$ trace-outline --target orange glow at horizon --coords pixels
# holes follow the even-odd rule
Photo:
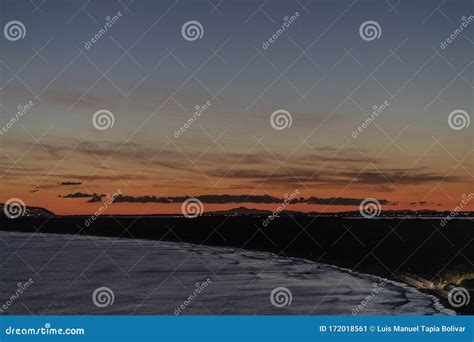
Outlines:
[[[21,197],[27,206],[43,207],[59,215],[91,215],[103,207],[108,198],[104,197],[101,202],[87,203],[88,198],[70,198],[52,197],[47,199],[42,196],[37,196],[36,193],[31,193],[26,196]],[[107,205],[102,214],[107,215],[120,214],[129,215],[170,214],[181,214],[181,203],[134,203],[120,202]],[[407,196],[404,197],[400,196],[397,201],[391,196],[366,196],[371,197],[388,199],[396,204],[381,205],[382,210],[400,210],[404,209],[419,210],[428,209],[442,211],[446,210],[450,211],[460,204],[461,198],[448,201],[439,194],[437,197],[431,196],[424,205],[417,203],[421,201],[413,201]],[[354,205],[328,205],[300,203],[293,204],[289,203],[284,210],[291,210],[305,212],[337,212],[358,210],[358,206]],[[269,204],[261,203],[227,203],[221,204],[207,203],[203,203],[204,208],[204,212],[222,211],[240,207],[272,211],[279,207],[282,203],[273,203]],[[465,211],[470,211],[474,210],[474,203],[469,202],[463,209]],[[0,203],[5,202],[9,198],[0,197]],[[340,196],[342,197],[365,198],[361,196]],[[324,199],[332,196],[320,196]],[[41,200],[37,197],[43,197]]]

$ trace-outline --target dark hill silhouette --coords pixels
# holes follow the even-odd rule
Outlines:
[[[451,213],[448,211],[440,211],[428,209],[418,210],[403,209],[399,210],[382,210],[377,217],[396,217],[400,218],[407,217],[447,217]],[[245,207],[241,206],[236,208],[220,211],[204,212],[202,216],[253,216],[264,217],[272,215],[273,211]],[[283,210],[277,215],[282,216],[299,216],[322,217],[362,217],[359,210],[346,211],[342,212],[319,212],[315,211],[309,212],[305,212],[290,210]],[[43,207],[26,206],[23,216],[29,217],[74,216],[80,216],[89,217],[89,215],[57,215],[53,212]],[[143,217],[154,216],[183,216],[180,214],[156,214],[134,215],[126,214],[128,215],[113,215],[116,216],[138,216]],[[470,211],[465,211],[456,213],[456,217],[474,217],[474,212]],[[5,216],[4,209],[4,204],[0,202],[0,216]],[[103,216],[112,216],[104,214]]]
[[[40,207],[29,206],[25,206],[22,210],[23,212],[22,216],[27,217],[48,217],[57,216],[53,212],[47,209]],[[0,203],[0,217],[4,217],[6,218],[7,216],[5,212],[5,205],[4,203]]]

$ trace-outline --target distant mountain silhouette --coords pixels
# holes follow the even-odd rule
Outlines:
[[[450,211],[439,211],[427,209],[417,210],[404,209],[402,210],[382,210],[377,217],[445,217],[449,215]],[[203,213],[204,216],[269,216],[275,214],[272,211],[249,208],[241,206],[240,207],[229,209],[230,210],[207,212]],[[362,217],[362,216],[359,210],[340,212],[306,212],[287,210],[279,212],[277,216],[311,216],[334,217]],[[458,212],[456,216],[459,217],[470,217],[474,216],[474,212]]]
[[[230,209],[229,210],[221,211],[206,212],[202,215],[213,216],[270,216],[275,212],[268,210],[263,210],[251,208],[247,208],[242,206],[239,207]],[[298,211],[284,210],[279,213],[278,216],[301,215],[307,215],[307,213],[302,212]]]
[[[451,211],[441,211],[426,209],[419,210],[404,209],[400,210],[382,210],[376,217],[445,217],[450,216]],[[274,211],[251,208],[240,206],[240,207],[219,211],[204,212],[202,216],[252,216],[265,217],[278,214]],[[330,217],[362,217],[359,210],[339,212],[305,212],[289,210],[285,210],[278,213],[279,217],[290,216],[307,216]],[[21,216],[28,217],[42,217],[65,216],[89,216],[89,214],[85,215],[57,215],[53,212],[42,207],[26,206],[24,214]],[[454,217],[474,217],[474,212],[470,211],[458,212]],[[181,216],[181,214],[153,214],[139,215],[135,215],[144,217],[151,216]],[[0,217],[5,217],[4,204],[0,202]],[[133,214],[128,214],[124,215],[120,214],[110,215],[105,214],[102,216],[136,216]]]
[[[53,212],[47,209],[41,207],[27,206],[23,209],[24,213],[20,216],[29,217],[52,217],[57,215]],[[7,216],[6,211],[8,210],[4,210],[5,205],[4,203],[0,203],[0,215],[1,217],[5,217]],[[13,213],[11,214],[17,214],[15,213],[17,212]]]

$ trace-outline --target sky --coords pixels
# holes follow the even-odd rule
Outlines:
[[[453,210],[473,188],[473,124],[453,130],[448,115],[453,112],[469,121],[473,111],[473,23],[467,19],[474,14],[472,1],[279,1],[48,1],[40,2],[1,0],[0,9],[1,27],[18,20],[24,27],[24,38],[0,36],[0,203],[16,197],[28,205],[45,207],[59,214],[93,214],[113,193],[125,196],[107,208],[107,213],[140,214],[181,212],[181,198],[217,195],[204,201],[205,211],[220,210],[242,205],[253,208],[272,209],[293,192],[306,199],[289,205],[294,210],[326,212],[357,209],[361,200],[375,197],[384,209],[422,209]],[[190,21],[199,23],[197,36],[183,34],[183,26]],[[359,30],[365,22],[377,23],[375,38]],[[105,128],[93,120],[96,112],[114,120]],[[292,120],[283,127],[271,120],[274,112]],[[12,124],[19,106],[31,107]],[[165,198],[172,203],[156,203],[156,198]],[[262,200],[261,195],[272,196],[271,203]],[[474,203],[468,203],[465,209],[474,210]],[[465,22],[462,32],[454,33]]]

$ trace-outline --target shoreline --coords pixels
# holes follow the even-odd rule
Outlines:
[[[200,245],[237,248],[251,251],[268,252],[285,257],[294,257],[331,265],[354,272],[376,276],[399,282],[396,276],[397,271],[407,271],[399,265],[408,267],[410,272],[421,277],[433,277],[439,272],[436,266],[443,267],[447,265],[445,260],[456,261],[453,266],[459,263],[451,257],[457,253],[457,248],[450,249],[443,241],[426,240],[426,236],[433,236],[436,232],[431,225],[432,221],[426,219],[405,221],[399,220],[351,220],[351,233],[347,233],[347,220],[330,218],[319,219],[313,223],[312,218],[305,218],[313,224],[303,232],[301,228],[302,222],[296,222],[291,218],[278,218],[264,233],[253,226],[261,222],[260,217],[202,217],[191,219],[171,217],[135,218],[111,217],[99,217],[92,227],[82,227],[83,218],[74,217],[42,218],[21,218],[13,220],[0,220],[0,230],[8,231],[33,232],[38,231],[42,233],[77,234],[83,235],[183,242]],[[467,220],[451,221],[450,229],[444,232],[451,240],[461,246],[472,236],[472,228]],[[451,308],[444,297],[430,290],[428,294],[434,297],[447,308],[452,309],[458,314],[472,314],[472,305],[460,308]],[[398,227],[396,236],[386,237],[392,230],[391,225]],[[446,253],[437,253],[440,245]],[[397,239],[399,236],[404,239],[400,243]],[[425,289],[417,288],[421,292],[426,293]],[[387,241],[388,245],[381,245]]]
[[[213,264],[212,260],[222,260],[223,264],[245,263],[250,260],[254,260],[268,266],[267,262],[270,261],[274,270],[280,270],[274,275],[281,277],[280,282],[286,280],[296,295],[295,299],[308,303],[310,292],[305,295],[298,292],[298,285],[307,288],[321,288],[321,284],[327,284],[331,279],[319,278],[321,274],[336,275],[334,281],[338,283],[327,293],[321,293],[312,297],[316,302],[323,298],[315,307],[306,314],[313,315],[313,310],[320,305],[326,305],[332,302],[330,298],[338,297],[337,293],[343,292],[341,299],[348,307],[338,313],[345,315],[354,315],[354,308],[357,303],[362,303],[366,297],[366,289],[368,293],[376,283],[384,285],[377,298],[372,297],[357,315],[370,315],[372,310],[382,310],[395,315],[410,315],[416,307],[417,312],[428,312],[432,315],[455,315],[454,311],[442,306],[435,297],[422,293],[415,288],[403,283],[390,280],[371,274],[366,274],[337,266],[296,257],[290,257],[284,258],[273,253],[228,247],[202,246],[186,242],[162,241],[158,244],[150,244],[155,240],[118,238],[116,247],[127,255],[138,247],[130,242],[137,242],[140,250],[147,245],[158,251],[169,248],[182,250],[192,254],[197,253],[206,261],[211,256],[209,267]],[[45,233],[44,238],[57,244],[63,241],[74,246],[74,251],[81,245],[87,250],[92,242],[90,236],[50,233]],[[6,239],[23,239],[22,233],[27,235],[27,241],[37,240],[42,243],[40,235],[36,233],[15,232],[11,231],[2,236]],[[111,237],[94,236],[94,241],[99,244],[111,243],[117,238]],[[259,275],[250,283],[258,285],[261,278],[264,282],[274,282],[267,276],[274,273],[270,270],[266,277],[263,272],[263,279]],[[289,307],[291,314],[299,314],[302,309],[297,304],[297,308]],[[351,284],[355,286],[346,296],[344,289]],[[350,278],[358,278],[367,287],[359,288],[359,281],[355,281]],[[232,311],[239,310],[238,303],[236,307],[228,309]],[[254,309],[258,311],[261,307],[257,305]],[[252,266],[244,274],[252,271]],[[224,289],[228,286],[224,280]],[[247,281],[244,275],[243,283]],[[370,307],[364,307],[371,302]],[[278,310],[272,313],[278,315]],[[217,284],[218,280],[211,280]],[[119,306],[115,310],[122,310]],[[115,254],[111,250],[113,258]],[[42,257],[40,253],[37,257]],[[242,266],[247,270],[247,266]],[[232,294],[232,289],[228,289]],[[175,293],[179,296],[179,291]],[[339,305],[339,309],[344,308]],[[378,309],[379,305],[384,305]]]

